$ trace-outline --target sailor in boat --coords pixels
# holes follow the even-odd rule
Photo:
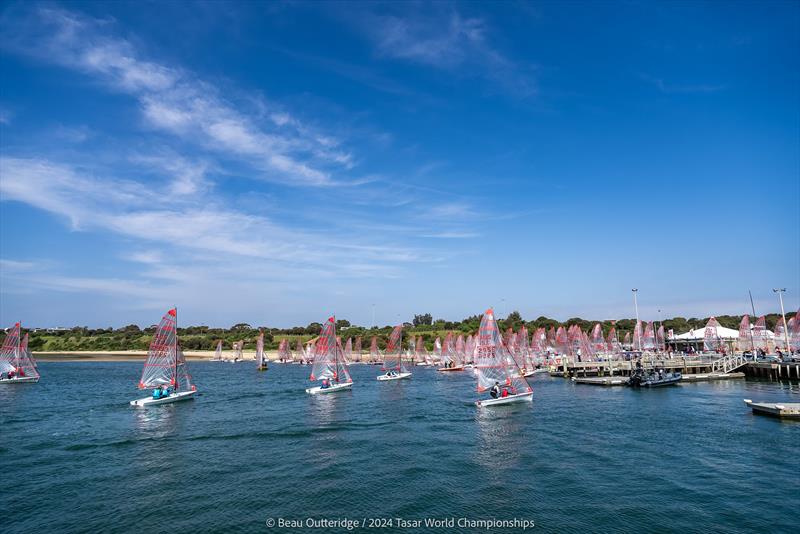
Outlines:
[[[387,376],[392,377],[397,376],[397,374],[394,370],[390,370],[387,372]]]
[[[497,399],[500,393],[500,391],[499,382],[495,382],[495,385],[490,389],[490,393],[491,397]]]
[[[330,387],[330,383],[328,379],[323,379],[320,387],[322,388],[320,389],[326,389]]]
[[[160,385],[159,387],[153,390],[153,399],[159,399],[169,397],[170,393],[169,387],[165,389],[163,385]]]

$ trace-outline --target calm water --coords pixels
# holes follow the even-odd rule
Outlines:
[[[85,531],[104,532],[289,531],[265,526],[267,518],[406,518],[531,519],[538,530],[566,532],[615,531],[787,532],[796,527],[800,492],[800,424],[751,415],[741,398],[800,402],[799,384],[736,380],[647,391],[575,385],[562,379],[534,378],[534,404],[479,413],[472,405],[474,383],[469,374],[444,374],[418,367],[411,381],[377,383],[375,366],[352,366],[355,388],[349,393],[313,397],[304,394],[309,367],[273,365],[267,373],[256,373],[253,364],[189,363],[201,395],[193,401],[149,410],[133,409],[126,402],[141,395],[135,388],[141,365],[133,363],[41,363],[42,383],[0,388],[0,508],[4,532]]]

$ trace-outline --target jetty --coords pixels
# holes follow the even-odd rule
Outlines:
[[[772,403],[754,402],[749,399],[744,399],[744,403],[751,408],[754,414],[759,414],[782,418],[796,419],[800,419],[800,403]]]
[[[697,356],[661,357],[650,355],[642,358],[641,363],[645,369],[662,369],[666,372],[681,372],[684,382],[691,382],[736,379],[748,377],[759,378],[769,378],[775,380],[800,380],[800,362],[779,362],[749,361],[742,353],[726,354],[706,354]],[[571,378],[574,383],[605,386],[622,386],[636,367],[636,362],[632,360],[624,361],[609,360],[611,361],[568,362],[551,371],[550,376]]]

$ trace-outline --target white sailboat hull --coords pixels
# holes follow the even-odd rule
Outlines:
[[[130,406],[143,407],[147,407],[164,404],[167,404],[191,399],[195,395],[196,391],[192,390],[193,391],[185,391],[173,393],[166,397],[155,399],[152,396],[136,400],[130,401]]]
[[[378,381],[385,381],[405,379],[410,378],[413,374],[410,372],[402,372],[404,373],[399,373],[393,376],[387,375],[379,375],[377,378]]]
[[[533,391],[514,395],[510,395],[506,397],[500,397],[496,399],[489,399],[476,401],[476,406],[481,407],[497,406],[522,402],[532,402],[532,397]]]
[[[323,388],[320,386],[305,389],[306,393],[313,395],[320,394],[326,394],[344,390],[351,389],[352,387],[352,381],[347,383],[343,383],[333,384],[327,388]]]
[[[9,379],[9,378],[0,379],[0,383],[6,384],[29,383],[35,383],[39,381],[39,377],[32,376],[30,377],[18,377],[14,377]]]

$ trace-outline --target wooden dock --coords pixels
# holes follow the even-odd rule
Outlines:
[[[574,377],[571,379],[575,384],[581,384],[612,387],[610,386],[624,386],[629,378],[625,376],[618,376],[610,377],[597,376],[593,377]],[[697,382],[745,378],[745,373],[741,372],[723,373],[706,373],[688,374],[682,375],[682,382]]]
[[[800,403],[756,403],[749,399],[744,399],[744,403],[748,406],[752,408],[753,413],[781,418],[800,419]]]

